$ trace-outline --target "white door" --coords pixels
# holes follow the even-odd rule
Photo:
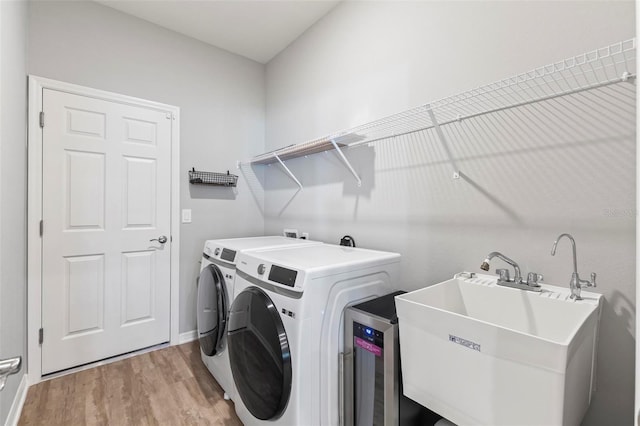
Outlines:
[[[170,183],[171,115],[163,111],[44,89],[43,167],[42,312],[43,337],[42,350],[42,375],[169,341],[170,333]]]

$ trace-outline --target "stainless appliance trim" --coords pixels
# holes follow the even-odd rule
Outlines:
[[[353,321],[371,327],[383,333],[384,351],[384,375],[385,379],[384,390],[384,407],[385,411],[384,422],[385,426],[399,426],[399,420],[399,381],[399,363],[394,351],[398,344],[398,324],[392,324],[387,320],[354,308],[348,308],[345,313],[345,331],[344,354],[350,354],[349,360],[345,359],[344,368],[344,393],[343,397],[344,409],[343,415],[345,426],[354,426],[355,416],[353,411],[354,403],[354,385],[353,381],[355,360],[353,342]]]

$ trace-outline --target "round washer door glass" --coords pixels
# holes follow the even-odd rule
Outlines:
[[[198,281],[197,302],[197,320],[198,336],[202,352],[208,356],[212,356],[219,352],[223,347],[226,328],[228,307],[226,285],[221,271],[216,265],[210,264],[202,270]]]
[[[240,293],[234,300],[229,319],[228,346],[231,369],[238,393],[246,407],[254,417],[263,420],[271,420],[279,418],[285,410],[290,396],[292,381],[292,371],[290,349],[283,323],[273,302],[264,291],[256,287],[249,287]]]

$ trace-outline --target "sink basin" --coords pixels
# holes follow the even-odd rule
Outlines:
[[[458,274],[453,279],[395,297],[399,321],[401,357],[404,395],[460,425],[579,425],[589,405],[595,382],[595,360],[602,295],[583,291],[581,301],[571,300],[569,288],[543,284],[541,293],[526,291],[497,285],[497,276]]]

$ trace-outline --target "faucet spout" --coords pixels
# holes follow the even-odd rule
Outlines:
[[[576,275],[577,273],[577,265],[576,244],[574,239],[571,234],[565,233],[559,235],[557,239],[555,240],[551,251],[551,256],[555,256],[557,245],[561,238],[565,237],[570,240],[571,244],[572,244],[573,260],[573,271]]]
[[[522,281],[521,273],[519,265],[515,261],[511,259],[499,252],[490,252],[487,256],[480,267],[482,270],[487,271],[489,270],[491,260],[496,257],[502,260],[513,267],[515,272],[514,282],[518,283]]]
[[[555,256],[557,245],[560,239],[564,237],[570,240],[572,245],[573,259],[573,272],[569,284],[571,292],[571,298],[577,300],[581,300],[581,287],[596,287],[596,274],[592,272],[590,281],[580,279],[577,269],[577,265],[576,244],[574,239],[569,233],[564,233],[559,235],[552,246],[551,255]]]

